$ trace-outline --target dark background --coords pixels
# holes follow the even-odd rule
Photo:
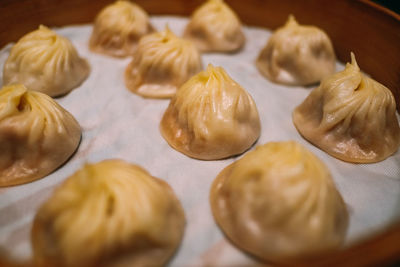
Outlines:
[[[373,2],[375,2],[386,7],[390,9],[398,14],[400,14],[400,1],[398,0],[373,0]]]

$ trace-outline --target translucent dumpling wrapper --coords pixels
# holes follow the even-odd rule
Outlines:
[[[231,8],[222,0],[209,0],[202,5],[193,13],[190,21],[186,27],[184,33],[184,37],[192,40],[199,49],[204,52],[235,52],[244,46],[245,39],[240,20]]]
[[[94,23],[93,30],[89,43],[89,46],[92,51],[116,57],[124,57],[133,55],[134,52],[141,37],[154,31],[154,29],[149,20],[147,13],[138,5],[129,1],[123,1],[118,1],[105,7],[97,16]]]
[[[268,40],[266,45],[261,51],[256,61],[256,65],[260,72],[272,82],[291,85],[307,85],[319,82],[324,78],[334,73],[336,58],[332,44],[327,34],[322,30],[314,26],[309,26],[299,25],[292,15],[290,16],[286,24],[274,32]]]
[[[202,69],[202,64],[200,54],[195,46],[189,41],[178,37],[166,27],[164,31],[159,32],[148,35],[142,38],[139,43],[138,48],[134,55],[133,59],[125,71],[125,84],[129,90],[144,97],[155,98],[169,98],[176,94],[177,88]]]
[[[80,85],[88,76],[90,72],[90,67],[86,60],[80,57],[77,51],[73,45],[68,39],[57,34],[45,26],[41,25],[38,30],[29,33],[22,37],[12,48],[10,54],[5,63],[3,71],[3,84],[6,85],[14,83],[20,83],[25,85],[30,90],[38,91],[53,97],[63,95],[69,92]]]
[[[180,243],[184,232],[185,220],[183,210],[179,201],[170,187],[166,182],[152,176],[145,170],[140,167],[121,160],[107,160],[94,164],[87,164],[68,178],[39,209],[34,219],[32,231],[32,244],[36,266],[61,266],[86,267],[109,266],[163,266],[173,254]]]
[[[352,53],[352,63],[346,65],[345,69],[323,80],[318,88],[314,89],[304,101],[293,111],[293,123],[304,138],[334,157],[345,161],[359,163],[371,163],[383,160],[397,151],[400,143],[400,131],[397,117],[395,100],[390,90],[381,84],[363,74],[360,70]]]
[[[163,116],[160,126],[161,133],[168,143],[175,149],[191,157],[206,160],[220,159],[242,153],[250,147],[259,137],[261,128],[258,111],[254,101],[248,92],[232,79],[223,68],[209,65],[206,70],[194,76],[178,89],[177,93],[171,101]]]
[[[59,105],[50,97],[42,93],[27,90],[23,85],[18,84],[3,87],[0,92],[0,186],[5,186],[21,184],[41,178],[52,172],[61,165],[72,155],[79,145],[81,134],[80,126],[73,116]]]
[[[342,245],[346,235],[348,224],[348,214],[344,201],[335,186],[327,168],[320,160],[303,146],[293,141],[287,142],[271,142],[258,147],[254,150],[245,154],[242,158],[223,169],[212,184],[210,195],[210,201],[213,214],[216,221],[227,237],[239,248],[266,261],[288,262],[296,259],[312,257],[316,253],[325,252],[336,249]]]

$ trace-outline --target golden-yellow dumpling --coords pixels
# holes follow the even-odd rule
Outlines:
[[[357,65],[354,54],[352,54],[352,63],[346,65],[346,69],[323,80],[318,88],[314,89],[304,101],[293,111],[293,122],[297,129],[303,137],[329,154],[344,161],[360,163],[368,163],[381,161],[396,152],[400,144],[400,130],[396,114],[396,103],[390,90],[381,84],[363,74]]]
[[[69,158],[77,148],[79,144],[81,136],[81,130],[79,125],[72,115],[60,106],[50,97],[42,93],[27,90],[22,84],[15,84],[3,87],[0,92],[0,186],[6,186],[24,183],[41,178],[52,172]]]
[[[239,18],[227,4],[222,0],[207,0],[207,2],[202,5],[193,13],[190,21],[186,27],[184,34],[184,37],[193,41],[200,51],[209,52],[233,52],[242,48],[245,42],[245,38]]]
[[[121,0],[107,6],[100,11],[95,20],[91,37],[89,42],[89,46],[92,51],[116,57],[125,57],[133,54],[137,46],[139,39],[143,36],[154,31],[147,14],[140,6],[129,1]]]
[[[179,88],[176,95],[172,99],[163,116],[160,126],[161,133],[168,143],[175,149],[193,158],[208,160],[220,159],[242,153],[252,145],[259,138],[261,126],[257,108],[252,97],[221,68],[209,65],[206,70],[194,76]]]
[[[45,26],[41,25],[38,30],[29,33],[24,36],[12,47],[11,52],[5,63],[3,71],[3,84],[6,85],[14,83],[20,83],[25,85],[30,90],[38,91],[53,97],[65,94],[77,87],[87,78],[90,72],[90,67],[86,60],[80,57],[77,51],[73,45],[68,39],[57,34]]]
[[[153,33],[142,38],[139,43],[138,48],[134,55],[133,59],[126,69],[125,76],[125,83],[128,89],[135,93],[145,97],[156,98],[168,98],[175,95],[177,88],[202,69],[202,64],[200,54],[194,45],[189,41],[178,37],[167,28],[164,31]]]
[[[296,258],[306,257],[316,253],[338,248],[344,241],[348,225],[348,214],[344,201],[334,185],[328,170],[322,162],[309,151],[299,144],[293,141],[287,142],[271,142],[258,147],[254,150],[245,154],[242,158],[223,169],[212,184],[210,196],[210,201],[213,214],[218,224],[226,235],[236,246],[261,259],[268,261],[289,261]]]
[[[309,26],[299,25],[293,16],[289,16],[287,23],[282,27],[275,31],[268,40],[266,45],[260,53],[256,61],[256,66],[263,75],[273,82],[292,85],[307,85],[319,82],[322,79],[334,73],[336,58],[332,44],[327,34],[322,30],[314,26]]]
[[[145,170],[140,167],[121,160],[107,160],[94,164],[87,164],[68,178],[41,207],[35,217],[32,230],[32,243],[35,262],[38,266],[83,267],[116,266],[163,266],[169,259],[179,245],[183,235],[185,223],[184,213],[179,201],[170,187],[166,182],[152,176]]]

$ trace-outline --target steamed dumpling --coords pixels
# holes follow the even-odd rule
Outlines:
[[[184,37],[193,41],[200,51],[209,52],[233,52],[242,48],[245,42],[245,38],[239,18],[223,0],[207,0],[207,2],[200,6],[193,14],[190,21],[187,26],[184,33]]]
[[[151,176],[147,171],[136,165],[129,164],[121,160],[106,160],[96,164],[87,164],[67,179],[41,207],[35,217],[32,230],[32,244],[35,262],[38,266],[83,267],[112,266],[163,266],[173,254],[182,239],[185,223],[184,213],[179,201],[168,184],[161,180]]]
[[[235,245],[253,255],[267,261],[287,261],[291,259],[309,256],[313,254],[337,248],[343,243],[348,225],[348,213],[344,202],[340,194],[337,190],[325,165],[309,151],[295,141],[287,142],[272,142],[258,147],[224,169],[219,174],[211,187],[210,200],[213,214],[218,224],[226,235]]]
[[[5,63],[3,73],[3,84],[6,85],[14,83],[21,83],[31,90],[39,91],[53,97],[65,94],[77,87],[87,78],[90,72],[90,67],[86,60],[80,57],[77,51],[71,42],[67,39],[57,34],[45,26],[41,25],[38,30],[31,32],[24,36],[12,47],[11,52]]]
[[[52,172],[69,158],[77,148],[79,144],[81,136],[81,131],[78,123],[71,114],[56,103],[53,99],[46,95],[38,92],[29,91],[21,84],[16,84],[3,87],[0,92],[0,186],[6,186],[24,183],[41,178]]]
[[[178,37],[167,28],[163,31],[151,34],[142,38],[139,43],[138,48],[131,62],[128,66],[125,73],[125,83],[128,89],[135,93],[145,97],[158,98],[168,98],[175,95],[177,88],[202,69],[202,64],[200,54],[194,45],[189,41]]]
[[[258,138],[260,134],[260,121],[256,105],[252,97],[221,68],[209,65],[206,70],[194,76],[190,80],[180,87],[177,93],[171,101],[163,116],[160,126],[161,133],[168,143],[175,149],[193,158],[208,160],[220,159],[242,153],[250,147]]]
[[[107,6],[99,12],[95,20],[92,33],[89,44],[90,47],[93,51],[117,57],[124,57],[132,55],[136,48],[139,40],[141,37],[153,31],[153,27],[150,23],[147,13],[139,6],[129,1],[120,0]]]
[[[307,26],[299,25],[293,16],[289,16],[287,23],[272,34],[267,43],[260,53],[256,61],[256,65],[261,73],[263,75],[273,82],[278,83],[292,85],[307,85],[319,82],[322,79],[334,73],[336,58],[332,44],[327,34],[320,29],[314,26]]]
[[[303,137],[329,154],[344,161],[360,163],[368,163],[381,161],[396,152],[400,144],[400,131],[396,113],[396,103],[390,90],[381,84],[362,74],[352,53],[352,63],[346,65],[346,69],[323,80],[320,86],[312,91],[306,99],[293,111],[293,122],[297,129]]]

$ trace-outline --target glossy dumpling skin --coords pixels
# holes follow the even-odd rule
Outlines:
[[[242,48],[245,42],[245,38],[239,18],[227,4],[222,0],[207,0],[207,2],[202,5],[193,13],[190,21],[185,29],[184,36],[194,42],[200,51],[205,52],[234,52]]]
[[[79,144],[81,136],[81,130],[79,124],[71,114],[60,106],[51,98],[45,94],[33,91],[28,91],[22,84],[16,84],[3,87],[0,92],[0,186],[16,185],[32,181],[43,177],[52,172],[67,160],[77,148]]]
[[[285,25],[274,32],[268,40],[266,45],[261,51],[256,61],[256,65],[261,74],[268,78],[272,82],[291,85],[307,85],[316,83],[335,72],[335,66],[336,58],[332,44],[327,34],[319,28],[312,26],[299,25],[292,15],[289,18]]]
[[[90,72],[90,67],[88,63],[85,59],[80,57],[77,51],[73,45],[68,39],[57,34],[45,26],[41,25],[38,29],[25,35],[12,47],[11,52],[5,63],[3,71],[3,81],[4,85],[15,83],[21,83],[31,90],[39,91],[53,97],[64,95],[80,85],[88,76]]]
[[[272,261],[283,262],[310,256],[316,253],[338,248],[344,240],[348,225],[348,213],[344,202],[340,194],[337,190],[325,165],[315,156],[301,145],[293,141],[287,142],[271,142],[258,147],[254,150],[247,153],[240,159],[223,169],[212,184],[210,195],[210,201],[213,214],[216,221],[227,237],[239,248],[266,261]]]
[[[145,35],[154,31],[154,29],[149,20],[147,13],[138,5],[129,1],[121,0],[107,6],[100,11],[95,20],[91,37],[90,36],[89,46],[92,51],[116,57],[122,57],[131,56],[134,52],[137,46],[139,39]]]
[[[86,267],[111,266],[163,266],[173,254],[182,239],[185,223],[184,213],[179,201],[170,187],[167,183],[150,175],[147,171],[136,165],[130,164],[122,160],[105,160],[95,164],[86,164],[66,180],[41,207],[35,217],[32,230],[32,244],[36,266],[63,266]]]
[[[400,131],[396,113],[396,103],[390,90],[381,84],[362,74],[352,53],[352,63],[346,65],[346,69],[323,80],[320,86],[312,91],[306,99],[293,111],[293,123],[304,138],[334,157],[345,161],[359,163],[371,163],[383,160],[397,151],[400,143]]]
[[[202,64],[200,54],[194,45],[189,41],[178,37],[166,27],[164,31],[159,32],[148,35],[142,38],[139,43],[138,48],[134,55],[133,59],[128,66],[125,72],[125,83],[128,89],[135,93],[144,97],[155,98],[169,98],[175,95],[177,88],[202,69]]]
[[[168,143],[175,149],[188,156],[199,159],[208,160],[220,159],[242,153],[250,147],[259,138],[261,126],[257,108],[252,97],[221,68],[209,65],[206,70],[194,76],[190,80],[180,87],[177,93],[172,99],[163,116],[160,126],[161,133]]]

